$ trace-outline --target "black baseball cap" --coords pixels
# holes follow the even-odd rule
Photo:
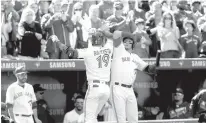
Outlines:
[[[198,122],[206,122],[206,113],[202,113],[199,118]]]
[[[179,93],[184,94],[183,90],[180,88],[176,88],[176,92],[174,93]]]
[[[33,85],[34,91],[35,93],[39,91],[44,91],[47,90],[43,88],[39,85],[41,84],[35,84]]]

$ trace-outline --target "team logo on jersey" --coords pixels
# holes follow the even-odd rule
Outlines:
[[[122,62],[125,62],[130,61],[130,57],[122,57]]]

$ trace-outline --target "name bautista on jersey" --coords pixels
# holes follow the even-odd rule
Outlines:
[[[94,56],[100,55],[103,54],[111,54],[112,51],[109,49],[103,49],[105,50],[100,50],[94,51]]]

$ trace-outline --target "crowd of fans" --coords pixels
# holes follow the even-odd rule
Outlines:
[[[56,59],[70,59],[66,53],[68,47],[73,48],[87,48],[89,43],[88,41],[89,33],[88,33],[91,28],[99,29],[103,28],[106,24],[119,26],[116,29],[133,33],[136,37],[134,52],[142,58],[148,58],[155,57],[158,49],[161,49],[162,53],[161,58],[190,58],[205,57],[206,47],[206,2],[197,0],[134,0],[122,1],[124,0],[93,0],[95,1],[87,0],[11,0],[1,1],[1,19],[1,44],[2,58],[27,59],[31,58]],[[121,23],[126,19],[126,23]]]

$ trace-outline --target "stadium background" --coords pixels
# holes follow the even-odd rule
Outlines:
[[[34,61],[2,61],[1,66],[2,71],[1,86],[1,98],[4,103],[5,99],[5,95],[8,85],[15,81],[16,81],[12,71],[14,68],[20,65],[25,65],[28,70],[30,71],[28,75],[28,82],[33,85],[34,84],[40,84],[43,88],[47,89],[44,96],[46,101],[47,101],[50,109],[50,113],[57,123],[62,123],[63,119],[65,113],[73,109],[73,103],[71,99],[74,93],[79,90],[85,92],[86,90],[85,86],[86,78],[85,66],[82,60],[47,60],[39,61],[32,60]],[[206,59],[195,59],[191,60],[189,59],[181,60],[177,60],[167,59],[161,61],[157,77],[156,75],[156,80],[154,83],[153,76],[149,76],[141,72],[138,72],[135,86],[135,90],[138,94],[138,101],[139,105],[144,106],[148,106],[155,105],[159,103],[161,110],[165,110],[169,103],[172,99],[172,94],[175,90],[176,86],[180,86],[184,89],[185,93],[185,100],[189,102],[194,94],[198,89],[200,85],[206,78]],[[149,123],[156,122],[163,122],[170,123],[168,122],[179,123],[187,123],[189,122],[194,123],[197,121],[195,120],[189,120],[171,121],[173,120],[165,121],[148,121]],[[146,59],[145,61],[151,64],[156,61]],[[161,92],[159,96],[155,96],[155,91]],[[181,64],[182,67],[178,66]]]

